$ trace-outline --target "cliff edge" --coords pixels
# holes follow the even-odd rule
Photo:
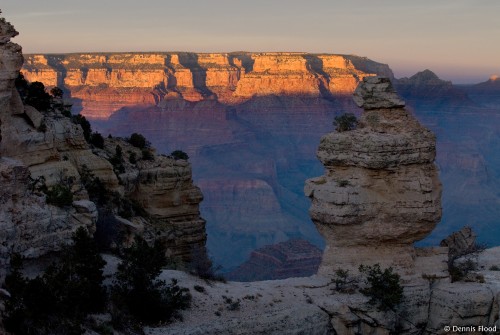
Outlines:
[[[191,167],[188,161],[155,154],[154,149],[147,146],[138,150],[125,139],[106,138],[101,145],[90,144],[90,126],[86,134],[82,127],[83,118],[69,114],[60,97],[51,97],[43,90],[43,86],[24,83],[19,75],[23,62],[22,48],[9,40],[18,34],[12,25],[1,18],[0,26],[0,165],[2,188],[0,192],[0,245],[0,279],[5,275],[11,254],[17,253],[26,258],[35,258],[56,251],[71,241],[71,235],[80,227],[104,236],[110,247],[126,246],[137,234],[149,241],[160,239],[170,257],[186,262],[190,261],[194,251],[204,252],[206,239],[205,222],[200,216],[199,204],[203,198],[199,188],[193,185]],[[25,88],[38,89],[40,96],[48,99],[46,106],[34,108],[27,97]]]

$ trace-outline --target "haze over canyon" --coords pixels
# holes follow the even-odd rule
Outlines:
[[[480,240],[498,246],[500,228],[496,227],[499,210],[500,147],[499,134],[499,80],[493,78],[483,84],[458,87],[440,79],[430,71],[423,71],[410,78],[395,79],[389,66],[359,56],[297,53],[206,53],[102,53],[27,55],[22,72],[29,81],[40,81],[49,87],[60,86],[74,103],[73,110],[86,116],[103,135],[129,136],[133,132],[143,133],[162,154],[180,149],[190,154],[195,182],[202,190],[204,199],[200,206],[203,216],[207,221],[208,247],[215,260],[229,270],[242,263],[254,249],[294,238],[303,238],[322,248],[324,243],[308,217],[309,200],[303,196],[303,180],[323,174],[323,166],[314,158],[320,135],[331,131],[334,116],[347,112],[360,113],[360,109],[352,103],[351,96],[359,81],[368,76],[381,75],[390,78],[415,115],[437,134],[438,150],[437,160],[443,185],[443,221],[424,244],[436,244],[449,233],[465,225],[471,225],[478,231]]]

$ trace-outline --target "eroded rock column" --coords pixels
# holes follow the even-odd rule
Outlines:
[[[414,275],[416,253],[413,243],[426,237],[434,228],[441,218],[441,185],[435,163],[435,136],[404,109],[404,103],[396,94],[388,78],[366,77],[354,92],[354,100],[364,111],[355,130],[329,133],[322,137],[317,155],[325,167],[325,175],[307,180],[304,193],[312,200],[310,216],[327,243],[319,273],[332,274],[338,269],[346,269],[356,272],[360,264],[371,265],[377,263],[384,267],[392,266],[403,275]]]

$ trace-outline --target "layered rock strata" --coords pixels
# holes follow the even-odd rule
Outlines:
[[[2,188],[0,196],[0,245],[0,281],[6,269],[11,254],[15,252],[27,258],[34,258],[59,249],[71,241],[71,235],[80,227],[84,227],[93,234],[97,225],[118,224],[122,235],[118,243],[130,243],[134,235],[142,235],[149,241],[158,239],[162,241],[169,256],[189,262],[194,249],[204,253],[206,236],[204,226],[205,222],[200,216],[199,207],[202,197],[200,190],[192,183],[190,163],[169,157],[154,155],[154,149],[148,148],[149,157],[142,158],[142,151],[132,146],[122,139],[107,139],[103,150],[90,146],[85,139],[82,128],[68,117],[62,115],[55,103],[45,111],[39,111],[31,106],[24,104],[14,84],[24,60],[19,46],[10,42],[10,38],[18,34],[11,24],[0,18],[0,127],[2,136],[0,142],[0,176]],[[97,205],[90,200],[83,179],[98,178],[113,199],[108,199],[110,203]],[[65,185],[73,195],[72,205],[56,206],[47,203],[47,194],[43,189],[49,190],[56,185]],[[129,214],[126,220],[112,202],[120,198],[125,204],[135,200],[145,211]],[[122,174],[110,163],[118,145],[122,147],[126,160]],[[38,57],[36,61],[50,68],[43,57]],[[128,162],[132,153],[137,157],[134,164]],[[142,65],[140,58],[130,60]]]
[[[348,269],[356,271],[359,265],[380,263],[384,266],[391,266],[408,275],[414,275],[416,252],[412,243],[426,237],[441,219],[441,186],[435,164],[435,136],[428,130],[421,126],[415,118],[404,109],[404,103],[397,97],[388,78],[369,77],[364,79],[354,93],[354,100],[364,111],[355,130],[331,133],[322,137],[317,154],[326,170],[326,175],[306,181],[305,192],[312,200],[310,215],[327,244],[320,270],[324,274],[332,273],[337,269]]]
[[[23,61],[20,47],[9,40],[18,34],[12,26],[1,17],[0,22],[0,127],[2,136],[0,142],[0,181],[2,186],[0,193],[0,244],[0,280],[4,276],[11,254],[15,252],[27,258],[37,257],[49,252],[59,250],[63,244],[70,241],[72,233],[79,227],[85,227],[92,233],[95,229],[97,212],[95,204],[83,198],[76,198],[72,205],[65,208],[47,205],[45,195],[35,191],[37,173],[50,167],[53,174],[68,170],[69,174],[76,172],[74,167],[67,163],[57,164],[59,152],[55,148],[56,144],[79,147],[78,138],[74,144],[69,139],[76,131],[73,127],[67,128],[63,125],[57,125],[58,133],[48,134],[35,130],[46,120],[42,114],[30,106],[24,106],[14,85]],[[47,179],[49,184],[52,178],[48,174]]]
[[[206,100],[215,100],[223,104],[233,105],[242,103],[255,97],[275,95],[330,99],[334,96],[351,94],[362,78],[379,74],[393,76],[388,66],[361,57],[340,55],[296,53],[253,53],[247,52],[202,54],[204,53],[139,53],[91,54],[28,55],[22,72],[30,82],[39,81],[50,87],[57,86],[69,91],[76,107],[81,108],[85,116],[93,118],[107,118],[120,108],[134,106],[154,105],[163,101],[180,100],[195,102]]]
[[[206,233],[205,228],[205,220],[200,217],[199,203],[203,200],[203,196],[199,188],[193,184],[191,164],[185,160],[179,160],[163,155],[154,155],[154,148],[140,149],[133,146],[125,140],[120,138],[109,138],[105,140],[104,148],[95,150],[97,155],[108,160],[115,156],[118,146],[123,153],[121,163],[123,170],[117,171],[120,182],[119,191],[127,198],[135,202],[140,208],[144,210],[146,214],[125,218],[120,218],[120,225],[125,234],[123,243],[130,243],[135,235],[141,235],[148,241],[160,240],[164,246],[168,257],[185,262],[190,262],[194,253],[205,252]],[[143,149],[151,153],[151,158],[143,160]]]
[[[321,261],[322,251],[318,248],[307,241],[298,239],[294,239],[272,245],[267,245],[252,252],[248,261],[247,261],[234,270],[225,275],[225,279],[237,281],[248,281],[271,280],[299,277],[307,277],[316,274]]]

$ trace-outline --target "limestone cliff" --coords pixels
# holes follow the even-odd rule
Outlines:
[[[30,82],[39,81],[49,86],[59,86],[69,92],[76,106],[82,109],[83,114],[91,118],[107,118],[122,107],[133,106],[155,105],[163,101],[180,100],[195,102],[203,100],[215,100],[223,104],[233,105],[242,103],[254,97],[276,95],[331,99],[335,96],[351,94],[361,79],[381,73],[392,77],[392,73],[388,66],[361,57],[325,54],[289,53],[254,53],[246,52],[205,54],[180,52],[181,53],[121,53],[41,55],[28,55],[22,72]]]
[[[34,178],[42,174],[40,166],[45,162],[45,168],[52,168],[53,173],[65,170],[70,174],[76,171],[69,163],[59,165],[55,146],[68,147],[74,145],[78,148],[81,143],[68,141],[75,132],[75,128],[66,128],[65,124],[57,127],[59,131],[49,135],[37,130],[45,118],[31,106],[24,106],[14,85],[23,61],[20,47],[9,40],[18,34],[13,27],[2,18],[0,22],[0,124],[2,136],[0,143],[0,176],[1,182],[0,209],[1,247],[0,254],[0,279],[4,276],[10,256],[14,252],[28,258],[37,257],[60,248],[63,244],[70,240],[72,232],[82,226],[93,232],[97,216],[96,206],[90,201],[77,197],[71,206],[63,208],[47,204],[45,196],[35,191]],[[50,184],[53,175],[48,173],[47,178]],[[33,172],[28,168],[33,166]]]
[[[163,155],[154,155],[154,148],[139,149],[121,138],[105,138],[104,148],[93,150],[97,155],[106,159],[115,161],[115,170],[120,181],[120,186],[118,190],[126,198],[134,202],[135,209],[123,208],[118,212],[119,218],[119,228],[123,232],[122,243],[130,243],[134,235],[141,235],[148,241],[160,240],[165,247],[167,256],[185,262],[189,262],[194,252],[204,252],[206,239],[205,222],[200,216],[199,205],[203,198],[201,191],[197,186],[193,185],[191,165],[185,160],[179,160]],[[144,156],[144,151],[149,152],[148,156]],[[120,166],[117,170],[116,165]]]
[[[0,142],[0,176],[2,187],[0,198],[0,226],[2,233],[0,237],[0,279],[6,269],[10,255],[15,252],[30,259],[58,250],[71,240],[72,233],[81,226],[94,233],[97,224],[104,225],[118,224],[121,235],[115,242],[126,243],[136,234],[142,235],[148,240],[161,239],[168,255],[189,261],[194,249],[204,249],[206,237],[203,220],[199,213],[199,204],[202,199],[201,191],[192,183],[190,163],[172,158],[154,155],[154,149],[148,148],[149,155],[143,159],[141,150],[133,147],[124,140],[107,138],[104,150],[88,144],[81,126],[72,118],[62,114],[62,102],[54,98],[46,109],[40,110],[23,103],[23,99],[16,88],[15,82],[23,63],[22,48],[9,40],[18,34],[13,27],[2,18],[0,22],[0,127],[2,136]],[[134,164],[124,162],[124,173],[120,174],[111,163],[118,143],[127,151],[124,156],[134,152],[137,158]],[[71,194],[72,202],[58,205],[48,203],[49,192],[60,186],[67,188]],[[88,186],[89,178],[102,184],[102,190],[108,197],[106,202],[95,201]],[[129,215],[130,221],[123,218],[124,204],[130,205],[131,200],[138,202],[143,209]],[[28,61],[28,65],[35,61],[46,66],[39,73],[50,73],[50,67],[43,57]],[[141,65],[141,58],[132,61]]]

